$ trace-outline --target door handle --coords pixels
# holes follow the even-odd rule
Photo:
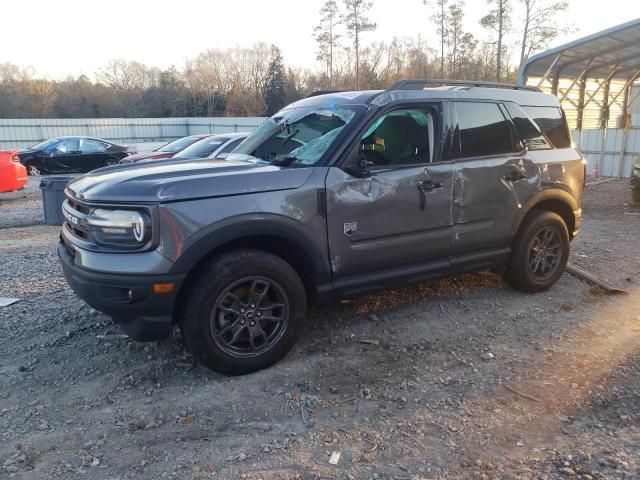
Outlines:
[[[525,175],[519,171],[514,170],[510,172],[503,177],[506,181],[514,183],[527,177]]]
[[[419,194],[420,205],[420,209],[423,210],[426,208],[426,192],[435,190],[442,187],[444,185],[440,182],[434,182],[431,180],[426,180],[418,182],[417,187]]]
[[[424,181],[420,181],[417,186],[418,190],[427,191],[431,191],[440,188],[444,185],[440,182],[435,182],[431,180],[426,180]]]

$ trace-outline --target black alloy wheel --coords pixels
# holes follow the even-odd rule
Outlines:
[[[286,330],[289,316],[289,299],[283,288],[275,280],[261,276],[251,276],[240,279],[228,286],[220,295],[214,305],[210,318],[210,324],[211,334],[216,344],[224,353],[237,358],[250,358],[258,356],[266,352],[278,342]]]

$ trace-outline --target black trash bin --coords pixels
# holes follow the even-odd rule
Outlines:
[[[42,179],[39,187],[42,193],[44,212],[44,220],[47,225],[62,225],[64,218],[62,211],[62,204],[65,198],[64,190],[69,181],[73,180],[76,177],[68,176],[51,176]]]

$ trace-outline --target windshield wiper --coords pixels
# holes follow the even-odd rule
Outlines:
[[[285,167],[290,166],[290,165],[298,160],[298,159],[299,158],[290,156],[291,157],[286,157],[278,160],[270,161],[271,165]]]

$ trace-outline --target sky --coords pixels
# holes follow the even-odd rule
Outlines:
[[[83,74],[93,78],[93,73],[115,57],[139,61],[148,65],[164,68],[174,65],[180,69],[186,60],[209,48],[248,46],[260,41],[279,46],[287,64],[312,69],[318,67],[315,57],[316,46],[312,34],[313,27],[318,23],[318,12],[323,0],[54,0],[0,0],[3,23],[0,47],[0,63],[7,62],[34,68],[37,76],[56,79]],[[369,18],[378,24],[377,31],[363,35],[364,42],[423,36],[433,47],[437,47],[437,33],[429,18],[432,12],[421,0],[375,0]],[[640,17],[640,0],[569,0],[569,10],[562,16],[573,28],[553,42],[554,46]],[[479,19],[489,10],[485,0],[466,0],[465,27],[479,38],[487,38],[488,32],[479,26]],[[516,10],[520,5],[519,0],[513,0]],[[514,35],[509,41],[514,44],[518,41]]]

